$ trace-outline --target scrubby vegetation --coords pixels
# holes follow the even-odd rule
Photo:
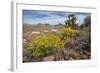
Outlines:
[[[76,30],[71,28],[72,27],[66,27],[62,29],[61,29],[60,33],[61,32],[60,36],[61,34],[61,39],[64,40],[71,39],[69,38],[75,37],[76,33]]]
[[[61,42],[60,38],[54,35],[50,34],[44,34],[43,36],[39,37],[37,37],[36,40],[35,38],[33,43],[29,43],[27,49],[31,50],[32,52],[33,57],[39,58],[37,57],[43,57],[48,55],[53,54],[56,52],[58,52],[63,51],[61,50],[65,47],[62,45],[64,45],[62,41]]]
[[[48,24],[41,24],[33,25],[23,24],[23,40],[24,38],[23,45],[23,62],[27,62],[48,61],[70,60],[74,60],[89,59],[91,58],[91,32],[90,27],[91,23],[90,16],[87,16],[84,20],[83,25],[82,23],[79,27],[78,23],[76,23],[77,18],[76,18],[74,14],[70,14],[69,16],[68,14],[68,18],[65,22],[65,24],[52,25]]]

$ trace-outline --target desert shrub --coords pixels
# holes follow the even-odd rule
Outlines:
[[[88,27],[84,27],[86,28],[82,29],[81,34],[80,32],[81,42],[83,42],[83,47],[82,48],[90,51],[91,45],[91,35],[90,28]]]
[[[29,43],[27,49],[29,49],[32,53],[33,57],[37,58],[40,57],[47,56],[47,55],[55,53],[60,51],[63,50],[64,45],[62,41],[61,42],[60,38],[52,34],[45,34],[43,35],[38,37],[34,39],[34,43]]]
[[[66,40],[71,38],[75,36],[76,34],[75,35],[76,31],[77,30],[70,28],[72,27],[68,27],[61,29],[60,33],[61,31],[61,38],[62,40]]]

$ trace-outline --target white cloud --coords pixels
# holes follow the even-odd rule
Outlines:
[[[65,17],[52,16],[50,17],[48,17],[40,19],[36,19],[31,22],[36,24],[39,23],[48,23],[52,25],[59,24],[57,23],[62,23],[63,24],[66,19]]]
[[[67,18],[68,14],[75,14],[77,18],[77,24],[78,22],[80,26],[83,22],[84,20],[84,18],[89,14],[80,13],[76,13],[72,12],[74,13],[70,12],[55,12],[49,11],[51,12],[47,11],[31,11],[33,10],[29,11],[29,13],[27,13],[22,17],[24,18],[23,22],[26,23],[33,24],[44,23],[48,23],[52,25],[59,24],[60,23],[64,24],[65,20],[69,19]]]

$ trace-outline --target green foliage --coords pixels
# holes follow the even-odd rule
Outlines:
[[[61,30],[61,39],[64,40],[71,39],[69,38],[75,37],[76,33],[75,35],[76,31],[77,30],[70,28],[72,27],[67,27],[62,29]]]
[[[86,16],[84,19],[84,21],[80,27],[82,27],[80,28],[90,27],[91,21],[91,16]]]
[[[36,38],[35,40],[34,38],[34,43],[32,43],[28,44],[27,50],[28,48],[31,52],[32,50],[32,55],[36,58],[46,56],[52,53],[61,52],[59,51],[63,50],[64,45],[62,41],[61,42],[60,38],[52,34],[45,34],[41,36]]]
[[[84,27],[81,32],[80,34],[81,40],[83,43],[84,41],[83,48],[83,49],[90,50],[91,46],[90,48],[91,42],[91,34],[89,28],[90,27]]]
[[[69,13],[68,18],[65,22],[66,26],[65,24],[65,27],[69,27],[76,28],[78,25],[76,22],[77,19],[75,15],[74,14],[70,14]]]

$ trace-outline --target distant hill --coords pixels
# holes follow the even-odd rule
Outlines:
[[[24,22],[23,27],[23,31],[24,33],[27,32],[37,31],[48,30],[48,31],[52,29],[58,29],[58,30],[64,26],[65,25],[59,24],[55,25],[51,25],[46,23],[47,24],[40,24],[42,23],[36,24],[25,24]]]

